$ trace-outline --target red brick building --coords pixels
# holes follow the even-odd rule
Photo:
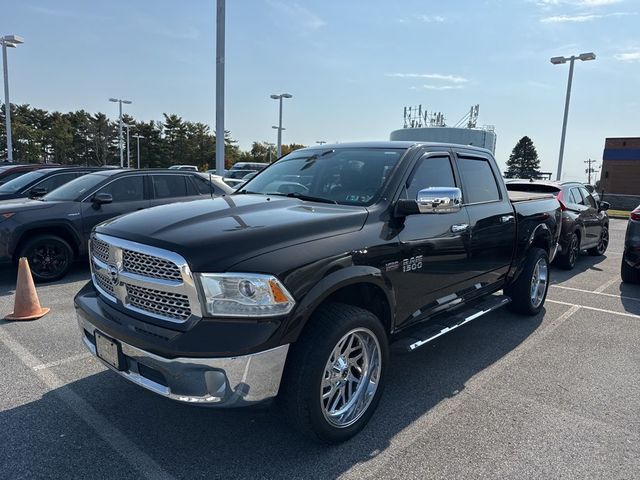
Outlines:
[[[624,138],[606,138],[605,144],[599,189],[611,194],[636,195],[640,195],[640,137],[628,137]]]

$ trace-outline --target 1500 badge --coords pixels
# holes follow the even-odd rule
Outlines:
[[[408,272],[418,270],[422,268],[423,262],[423,255],[416,255],[418,256],[411,257],[407,259],[402,259],[402,272]]]

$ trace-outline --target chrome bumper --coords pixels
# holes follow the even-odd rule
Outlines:
[[[221,407],[237,407],[255,404],[276,396],[278,392],[289,346],[288,344],[269,350],[242,356],[222,358],[165,358],[140,349],[119,340],[126,362],[125,370],[118,371],[100,359],[103,364],[135,384],[166,397],[180,402]],[[78,315],[78,320],[85,345],[96,358],[95,335],[95,327],[85,319]]]

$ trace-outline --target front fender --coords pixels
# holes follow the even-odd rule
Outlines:
[[[392,286],[379,269],[374,267],[361,265],[355,265],[342,268],[326,275],[311,288],[298,303],[290,316],[291,320],[286,327],[284,336],[287,343],[296,341],[299,335],[317,307],[334,293],[347,286],[358,284],[368,284],[378,287],[385,295],[392,317],[396,309],[396,302],[395,293]]]

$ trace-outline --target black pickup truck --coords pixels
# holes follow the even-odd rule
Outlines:
[[[560,205],[552,196],[515,192],[510,200],[492,154],[483,149],[443,144],[381,142],[333,145],[297,150],[264,169],[234,194],[215,199],[157,207],[107,221],[95,229],[90,244],[92,279],[75,297],[77,316],[85,346],[109,367],[139,385],[168,398],[192,404],[226,407],[253,404],[277,397],[287,416],[304,431],[326,442],[341,442],[358,432],[372,416],[385,385],[390,347],[410,351],[505,304],[526,315],[538,314],[544,303],[549,282],[549,262],[556,250],[559,233]]]

